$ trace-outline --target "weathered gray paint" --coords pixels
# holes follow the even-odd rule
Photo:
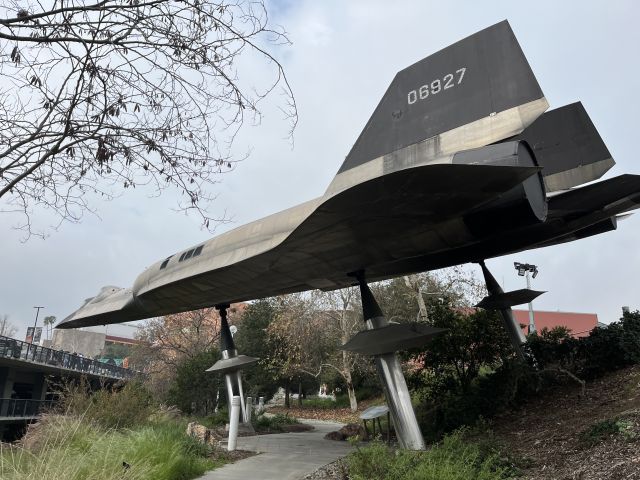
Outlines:
[[[58,325],[65,328],[121,322],[315,288],[332,289],[354,284],[350,272],[365,270],[371,281],[493,257],[593,234],[611,218],[640,206],[640,176],[626,175],[550,197],[545,191],[577,185],[598,178],[612,163],[610,155],[581,105],[575,104],[542,115],[548,105],[507,23],[502,22],[435,54],[399,73],[343,166],[322,197],[240,227],[160,261],[143,271],[129,289],[106,288]],[[405,89],[419,87],[424,79],[439,78],[464,61],[466,81],[432,96],[409,104]],[[181,262],[181,253],[202,246],[200,255]],[[477,158],[483,161],[468,163],[461,161]],[[530,149],[516,140],[530,142]],[[398,112],[401,100],[408,104]]]

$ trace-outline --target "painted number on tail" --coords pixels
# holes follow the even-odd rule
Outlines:
[[[411,90],[407,95],[408,104],[414,104],[419,100],[423,100],[427,98],[431,95],[436,95],[442,91],[453,87],[462,83],[466,71],[466,67],[463,67],[455,71],[455,75],[451,73],[447,74],[441,79],[436,79],[429,83],[423,85],[419,88],[415,90]]]

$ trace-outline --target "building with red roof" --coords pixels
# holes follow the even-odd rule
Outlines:
[[[569,329],[572,336],[577,337],[585,337],[589,335],[590,331],[598,325],[598,318],[596,313],[582,313],[551,311],[540,311],[534,310],[534,321],[536,329],[539,333],[544,328],[551,329],[558,326],[563,326]],[[523,332],[527,335],[529,326],[529,310],[517,310],[513,309],[514,318],[523,326]]]

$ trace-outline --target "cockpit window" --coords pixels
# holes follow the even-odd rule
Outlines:
[[[193,249],[191,249],[182,253],[179,258],[179,262],[185,261],[193,257],[200,255],[203,249],[203,245],[201,245]]]
[[[165,269],[167,266],[170,260],[173,256],[174,255],[171,255],[164,260],[160,266],[160,270]]]

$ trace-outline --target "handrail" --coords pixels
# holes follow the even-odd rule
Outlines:
[[[22,417],[28,418],[38,416],[43,408],[49,408],[54,405],[55,401],[51,400],[16,399],[6,398],[0,398],[0,417],[11,417],[9,418]]]
[[[94,375],[120,379],[129,379],[141,374],[132,370],[83,357],[79,355],[36,345],[28,343],[8,337],[0,336],[0,358],[10,358],[23,360],[34,363],[66,369]]]

